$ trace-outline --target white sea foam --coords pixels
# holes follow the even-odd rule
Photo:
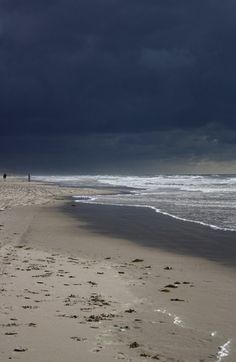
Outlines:
[[[217,358],[215,362],[222,362],[224,358],[228,357],[230,353],[230,346],[232,341],[230,340],[227,341],[227,342],[220,346],[219,346],[217,355],[216,356]],[[174,324],[178,326],[183,328],[185,327],[183,322],[180,317],[174,314],[167,311],[167,309],[163,308],[158,308],[160,309],[155,309],[154,312],[157,312],[168,316],[172,319]],[[214,331],[210,333],[212,337],[215,337],[217,333],[217,331]]]
[[[159,213],[163,215],[168,216],[175,219],[180,221],[193,223],[208,227],[209,227],[215,230],[228,231],[236,231],[236,229],[230,228],[225,228],[221,227],[211,224],[206,223],[201,221],[188,219],[171,214],[167,212],[161,210],[153,206],[145,205],[139,205],[133,204],[131,205],[119,203],[115,203],[111,205],[113,205],[122,207],[124,206],[128,206],[140,208],[148,208],[153,210],[157,213]],[[107,205],[107,203],[105,202],[100,201],[98,197],[93,197],[95,198],[85,198],[83,199],[79,198],[75,201],[78,202],[90,203],[90,201],[94,201],[93,204],[102,205]]]
[[[81,195],[79,196],[73,196],[73,198],[74,198],[76,202],[85,201],[95,201],[96,199],[96,197],[86,196]]]
[[[161,211],[161,210],[154,207],[147,206],[147,207],[151,208],[156,211],[154,212],[160,213],[164,215],[169,216],[178,220],[195,223],[198,224],[209,227],[216,230],[229,231],[236,231],[236,229],[230,228],[224,228],[211,224],[196,220],[192,220],[176,216],[176,215],[171,214],[167,212]]]
[[[226,343],[219,347],[219,350],[217,354],[217,358],[216,362],[221,362],[224,358],[229,356],[230,352],[231,339],[230,341],[229,339]]]
[[[111,195],[98,195],[93,198],[78,198],[78,202],[86,202],[110,205],[126,206],[147,207],[151,208],[156,212],[180,220],[187,222],[193,222],[216,230],[231,231],[236,231],[236,176],[231,175],[227,176],[215,175],[204,176],[200,175],[161,175],[149,177],[145,176],[133,176],[85,175],[79,176],[74,175],[70,176],[39,176],[34,178],[42,181],[59,183],[67,186],[100,187],[127,187],[132,188],[129,193],[123,193]]]
[[[174,324],[181,327],[184,327],[184,324],[180,317],[167,311],[166,309],[155,309],[154,311],[159,313],[164,314],[168,316],[172,319]]]

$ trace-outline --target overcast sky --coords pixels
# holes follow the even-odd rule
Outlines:
[[[60,173],[126,173],[225,172],[232,173],[236,171],[236,2],[232,0],[127,0],[0,0],[0,170],[11,172]]]

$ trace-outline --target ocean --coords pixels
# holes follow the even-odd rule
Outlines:
[[[114,188],[114,194],[108,195],[97,195],[90,198],[74,195],[75,202],[83,203],[113,205],[141,207],[146,207],[151,208],[155,212],[188,222],[192,222],[202,224],[214,229],[229,231],[236,231],[236,175],[168,175],[146,176],[123,176],[101,175],[81,175],[61,176],[34,176],[33,179],[43,181],[56,183],[65,186],[94,187]],[[117,188],[121,191],[116,193]]]

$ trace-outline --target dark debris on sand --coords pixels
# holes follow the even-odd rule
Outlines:
[[[139,346],[139,344],[135,341],[133,342],[129,345],[129,348],[138,348]]]

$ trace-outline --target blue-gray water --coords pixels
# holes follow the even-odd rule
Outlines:
[[[129,193],[120,193],[112,195],[99,195],[90,198],[74,197],[78,202],[111,205],[121,205],[152,208],[156,212],[168,215],[179,219],[203,224],[216,229],[229,230],[236,231],[236,175],[176,175],[168,176],[164,175],[152,176],[106,176],[102,175],[90,176],[91,175],[77,176],[38,176],[33,178],[35,179],[50,182],[54,182],[68,186],[97,187],[105,187],[107,186],[117,188],[127,187],[132,188]]]

